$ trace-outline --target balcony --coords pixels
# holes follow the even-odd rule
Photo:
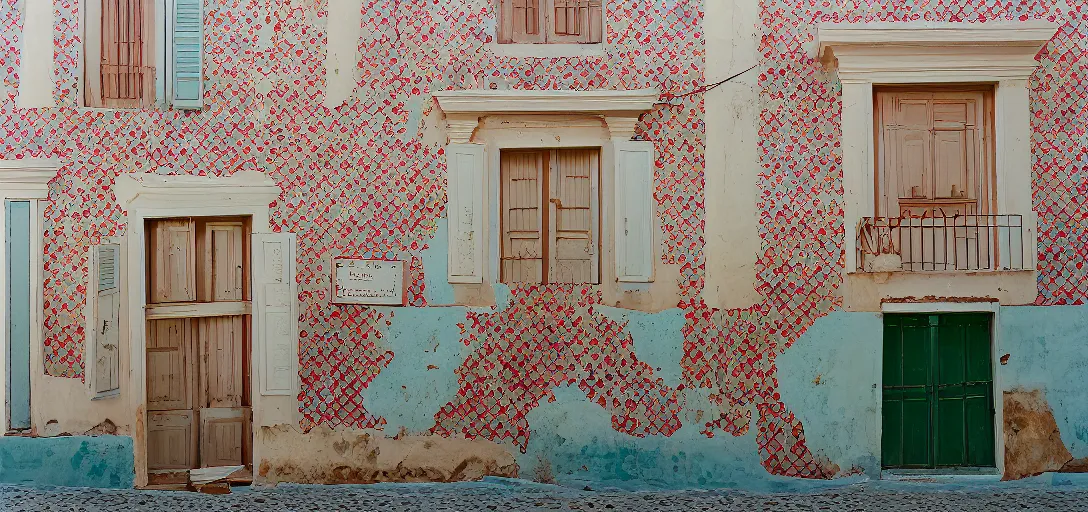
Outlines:
[[[973,272],[1023,270],[1034,270],[1034,260],[1025,263],[1024,250],[1027,240],[1022,215],[989,215],[958,214],[953,216],[863,217],[857,226],[857,272],[949,272],[960,271]]]

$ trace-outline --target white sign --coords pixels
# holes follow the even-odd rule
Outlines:
[[[404,287],[405,281],[404,265],[402,261],[369,260],[355,259],[334,259],[334,286],[333,303],[350,304],[405,305]]]

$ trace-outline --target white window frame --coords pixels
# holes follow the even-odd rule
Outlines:
[[[435,92],[435,97],[446,116],[448,143],[481,146],[485,168],[483,179],[484,207],[481,275],[476,280],[458,279],[455,283],[496,283],[500,282],[501,231],[500,222],[500,152],[505,149],[549,149],[587,147],[601,147],[599,218],[600,231],[598,238],[601,251],[598,262],[598,283],[605,284],[616,281],[613,191],[615,187],[615,144],[632,141],[639,115],[649,111],[660,96],[656,89],[622,91],[604,90],[582,91],[541,91],[473,89]],[[660,220],[654,215],[652,252],[654,262],[658,261]]]
[[[1022,215],[1024,224],[1023,262],[1025,267],[1034,271],[1037,259],[1037,217],[1032,208],[1031,130],[1028,79],[1038,66],[1034,56],[1057,31],[1057,24],[1043,21],[999,21],[982,23],[881,22],[863,23],[826,23],[818,25],[817,44],[819,57],[831,67],[836,67],[842,86],[842,163],[845,200],[845,272],[854,274],[857,264],[855,229],[861,218],[874,216],[875,209],[874,185],[876,177],[873,86],[948,83],[995,84],[996,184],[998,191],[998,213]]]
[[[43,342],[43,259],[43,228],[44,218],[42,201],[48,200],[48,182],[56,176],[61,164],[59,160],[53,159],[30,158],[15,160],[0,160],[0,227],[6,226],[6,209],[1,206],[3,202],[9,200],[30,201],[30,263],[32,271],[30,278],[30,326],[31,404],[31,428],[36,427],[33,398],[36,394],[37,381],[44,375]],[[7,328],[0,330],[0,394],[6,394],[7,378],[7,359],[8,349]],[[7,276],[4,270],[0,275],[0,326],[7,326]],[[0,407],[0,433],[5,430],[8,422],[6,407]],[[0,261],[6,261],[6,244],[0,240]]]

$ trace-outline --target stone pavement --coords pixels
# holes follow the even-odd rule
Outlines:
[[[1088,487],[1078,485],[966,486],[887,485],[883,482],[854,484],[822,489],[816,492],[756,493],[733,491],[666,491],[656,492],[586,491],[514,481],[491,480],[481,483],[447,484],[386,484],[343,486],[282,485],[274,488],[236,488],[231,495],[215,496],[185,492],[48,488],[0,485],[0,512],[184,511],[189,512],[253,510],[290,512],[373,511],[465,511],[470,512],[556,510],[654,512],[723,510],[752,511],[871,511],[889,512],[913,510],[971,512],[980,511],[1088,511]]]

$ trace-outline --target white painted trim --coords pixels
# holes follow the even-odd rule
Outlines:
[[[30,322],[32,326],[30,334],[31,394],[31,416],[33,429],[35,385],[35,372],[44,372],[43,339],[43,239],[44,210],[41,202],[48,199],[48,184],[63,164],[57,159],[30,158],[14,160],[0,160],[0,231],[6,226],[6,209],[3,204],[6,200],[27,200],[31,202],[30,232],[31,236],[29,251],[32,272],[30,282],[31,291]],[[6,395],[8,339],[6,329],[0,329],[0,395]],[[7,326],[7,272],[0,270],[0,326]],[[0,407],[0,435],[7,429],[7,407]],[[0,238],[0,262],[6,261],[5,231]]]
[[[661,96],[656,89],[571,91],[567,90],[510,90],[466,89],[434,92],[434,96],[445,115],[449,142],[466,143],[471,141],[481,117],[504,114],[571,114],[592,117],[604,118],[612,138],[631,138],[634,134],[634,128],[640,114],[649,111]]]
[[[992,388],[994,404],[994,442],[996,474],[1004,475],[1004,460],[1005,456],[1003,406],[1003,390],[1000,379],[1000,359],[1003,345],[1000,331],[1001,304],[995,300],[987,302],[922,302],[900,303],[882,303],[881,308],[882,314],[893,313],[958,313],[978,312],[992,313],[991,326],[991,346]],[[884,480],[884,470],[880,477]]]
[[[122,284],[122,324],[128,326],[120,334],[127,334],[130,355],[129,390],[129,410],[134,412],[132,425],[144,425],[134,429],[134,454],[137,486],[147,485],[146,418],[141,418],[141,414],[146,415],[146,287],[145,220],[155,218],[223,216],[251,216],[252,232],[269,232],[269,205],[282,191],[270,177],[257,171],[240,171],[229,177],[143,174],[123,174],[116,179],[114,189],[119,205],[127,212],[128,228],[122,250],[127,256],[127,264],[124,270],[125,280]],[[260,425],[261,394],[252,393],[253,425]],[[259,389],[260,365],[251,365],[251,389]],[[259,343],[251,343],[251,361],[263,361],[258,351]],[[259,460],[256,433],[259,429],[253,428],[253,461]],[[256,332],[255,315],[250,318],[250,332]]]
[[[543,59],[556,58],[573,58],[602,57],[606,54],[603,43],[546,43],[542,44],[522,43],[490,43],[484,46],[490,52],[496,56],[503,57],[526,58],[539,58]]]
[[[997,213],[1023,215],[1025,225],[1024,244],[1024,265],[1033,269],[1037,256],[1035,216],[1031,206],[1031,174],[1030,109],[1027,80],[1037,67],[1035,56],[1057,30],[1058,25],[1043,21],[1012,22],[1004,21],[981,23],[931,23],[927,22],[832,24],[820,24],[817,33],[818,54],[827,64],[836,66],[842,86],[842,113],[843,183],[845,195],[845,272],[857,269],[856,228],[860,219],[874,214],[873,188],[875,183],[873,93],[873,84],[976,83],[995,84],[995,123],[997,158],[995,162],[999,200]]]

